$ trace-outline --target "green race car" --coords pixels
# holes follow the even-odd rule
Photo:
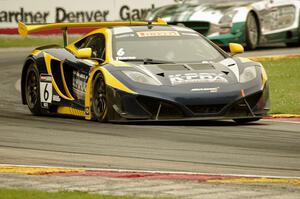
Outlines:
[[[181,25],[191,28],[204,35],[217,44],[221,46],[226,46],[232,42],[243,44],[249,49],[254,49],[261,44],[285,42],[289,46],[296,46],[300,45],[300,27],[299,23],[300,9],[300,0],[210,0],[186,0],[184,1],[177,1],[178,3],[157,8],[147,15],[147,20],[152,20],[158,17],[166,21],[170,24]]]

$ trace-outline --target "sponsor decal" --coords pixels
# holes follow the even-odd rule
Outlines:
[[[86,90],[86,88],[88,77],[87,75],[80,73],[77,71],[73,71],[73,89],[74,93],[78,99],[84,99]]]
[[[228,83],[228,80],[224,77],[225,75],[221,73],[188,73],[184,74],[179,74],[169,75],[169,78],[172,85],[188,84],[195,83]]]
[[[146,31],[142,32],[137,32],[137,35],[140,37],[169,37],[180,36],[179,32],[175,31]]]
[[[53,95],[53,99],[51,100],[58,102],[62,101],[61,100],[60,96],[57,95]]]
[[[197,88],[191,89],[191,92],[207,92],[214,93],[218,92],[218,91],[220,87],[215,87],[213,88]]]

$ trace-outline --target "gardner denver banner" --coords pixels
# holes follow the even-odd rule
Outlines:
[[[67,0],[0,0],[0,34],[12,34],[17,33],[17,23],[19,20],[28,23],[42,23],[65,22],[78,22],[101,21],[124,20],[140,20],[153,8],[168,4],[174,3],[174,0],[85,0],[81,1]]]

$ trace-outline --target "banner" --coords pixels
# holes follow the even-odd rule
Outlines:
[[[144,18],[151,9],[161,6],[174,3],[175,0],[113,0],[110,1],[106,0],[87,0],[83,1],[65,0],[38,0],[40,1],[32,0],[0,0],[0,34],[9,34],[16,33],[17,23],[18,21],[22,21],[26,23],[42,23],[65,22],[78,22],[101,21],[128,20],[140,20]]]

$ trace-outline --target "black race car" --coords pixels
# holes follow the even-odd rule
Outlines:
[[[27,104],[30,110],[34,115],[59,114],[83,117],[88,120],[97,120],[101,122],[112,121],[140,121],[163,120],[208,120],[231,119],[241,123],[259,120],[266,115],[269,109],[269,99],[267,75],[262,65],[245,58],[239,58],[231,55],[243,52],[243,47],[238,44],[230,44],[231,54],[226,53],[203,36],[191,29],[183,27],[167,25],[164,21],[159,19],[155,22],[101,22],[79,23],[62,23],[39,25],[26,25],[20,21],[19,26],[19,32],[23,37],[32,32],[56,28],[63,28],[65,47],[50,45],[35,49],[27,58],[24,64],[22,75],[22,98],[23,104]],[[67,33],[69,28],[94,27],[95,29],[75,42],[68,44]]]

